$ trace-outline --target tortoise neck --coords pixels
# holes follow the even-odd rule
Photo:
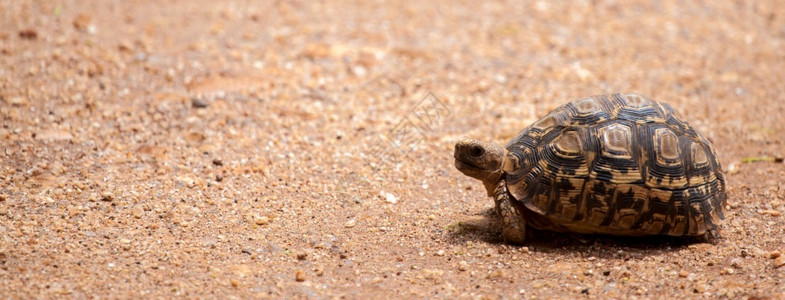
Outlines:
[[[503,173],[509,173],[515,170],[516,166],[516,164],[509,156],[509,152],[506,148],[502,148],[503,150],[501,168],[500,166],[500,171]]]
[[[500,164],[499,169],[489,174],[483,182],[487,192],[488,196],[493,196],[496,191],[496,186],[499,181],[503,179],[503,175],[511,170],[515,167],[513,163],[508,157],[509,150],[502,148],[503,151],[502,156],[502,160]]]

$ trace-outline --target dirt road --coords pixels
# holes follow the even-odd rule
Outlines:
[[[0,1],[0,298],[208,298],[213,297],[260,298],[706,298],[785,297],[785,206],[785,164],[771,159],[785,156],[785,4],[775,1],[404,1]],[[503,244],[483,186],[453,168],[452,148],[462,136],[503,144],[530,123],[571,98],[621,91],[641,93],[672,104],[693,126],[713,142],[726,172],[730,198],[720,244],[691,244],[664,238],[630,240],[539,232],[523,248]]]

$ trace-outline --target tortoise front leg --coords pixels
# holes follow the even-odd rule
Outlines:
[[[497,185],[494,197],[496,208],[502,222],[502,230],[501,235],[505,242],[512,244],[522,244],[525,239],[526,222],[518,210],[513,204],[510,195],[507,191],[504,181],[503,180]]]

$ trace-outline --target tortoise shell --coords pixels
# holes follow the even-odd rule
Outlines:
[[[620,235],[646,235],[699,236],[715,229],[724,217],[722,210],[726,202],[725,183],[721,167],[712,144],[689,125],[668,104],[655,101],[638,94],[614,94],[595,96],[574,100],[557,108],[519,133],[506,147],[513,168],[507,171],[504,179],[511,196],[525,207],[526,223],[536,228],[549,230]]]

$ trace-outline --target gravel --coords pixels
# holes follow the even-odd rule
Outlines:
[[[785,128],[784,74],[785,12],[780,1],[496,1],[492,2],[396,1],[263,1],[65,2],[0,0],[0,299],[75,298],[585,298],[785,298],[784,228]],[[641,93],[669,103],[714,145],[726,173],[729,200],[721,240],[715,244],[694,244],[666,237],[626,239],[529,231],[523,248],[501,242],[498,220],[481,184],[455,171],[452,149],[463,136],[503,144],[547,112],[574,97],[621,91]]]

